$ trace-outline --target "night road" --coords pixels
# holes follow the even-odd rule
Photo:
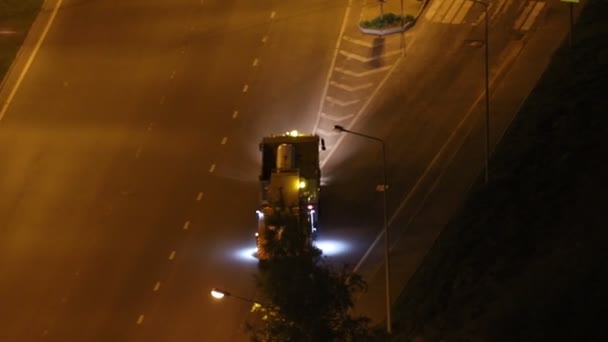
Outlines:
[[[379,59],[361,62],[355,54],[369,56],[370,37],[357,36],[350,16],[357,18],[362,6],[357,1],[140,0],[56,0],[47,2],[1,92],[3,104],[11,97],[0,118],[0,323],[0,341],[246,341],[241,325],[252,316],[249,303],[232,298],[216,301],[208,293],[215,286],[249,298],[255,298],[256,259],[252,258],[259,186],[260,158],[258,144],[263,136],[297,129],[305,134],[314,130],[326,140],[329,150],[321,153],[325,185],[322,196],[320,241],[340,242],[344,248],[333,260],[356,265],[380,231],[380,146],[353,136],[343,137],[330,130],[335,123],[385,139],[388,147],[389,215],[397,237],[416,212],[470,132],[479,132],[483,101],[483,9],[459,0],[436,0],[427,6],[415,28],[404,35],[385,38]],[[520,18],[526,7],[506,0],[491,7],[491,86],[498,91],[510,84],[519,89],[498,108],[492,130],[495,142],[542,70],[563,30],[555,28],[565,12],[549,4],[530,7],[527,18]],[[506,77],[525,43],[534,46],[536,37],[550,37],[534,56],[539,62],[517,78]],[[482,170],[481,145],[469,150],[471,167],[462,174],[462,193],[454,194],[455,202],[461,201],[473,177]],[[377,248],[359,269],[372,281],[371,294],[384,283],[374,281],[382,263]],[[414,253],[423,253],[430,239],[423,235]],[[462,13],[444,6],[454,3],[467,10]],[[375,308],[361,310],[382,320]],[[542,24],[551,29],[533,31]]]

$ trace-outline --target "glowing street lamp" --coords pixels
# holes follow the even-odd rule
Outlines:
[[[211,296],[219,300],[223,299],[225,297],[232,297],[240,300],[243,301],[251,303],[257,306],[263,306],[262,304],[252,299],[235,295],[230,292],[221,289],[215,288],[213,288],[210,292]]]

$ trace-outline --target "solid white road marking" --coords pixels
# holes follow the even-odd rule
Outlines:
[[[144,315],[142,313],[138,318],[136,323],[137,325],[141,325],[142,324],[144,319]]]
[[[63,0],[58,0],[54,7],[50,17],[30,55],[16,82],[10,92],[0,111],[0,121],[2,120],[8,109],[14,97],[31,65],[39,50],[41,45],[45,38],[57,14],[59,8],[61,7]]]
[[[190,225],[190,221],[186,221],[183,226],[183,230],[188,230],[188,229]]]
[[[170,254],[168,259],[171,260],[173,260],[176,254],[176,251],[172,251]]]
[[[242,92],[245,93],[247,92],[249,87],[248,86],[246,83],[243,87]]]
[[[153,289],[154,292],[158,291],[160,287],[160,283],[161,285],[160,281],[157,281]]]
[[[222,141],[221,142],[222,145],[225,145],[227,142],[228,137],[227,139],[227,137],[223,137]]]
[[[200,201],[203,197],[203,192],[199,192],[197,196],[196,201]]]
[[[338,39],[335,46],[334,51],[332,58],[331,64],[326,77],[322,95],[319,101],[319,105],[317,109],[317,116],[312,131],[316,132],[319,127],[319,125],[321,118],[320,114],[323,108],[324,103],[330,84],[329,84],[333,74],[333,70],[336,64],[336,62],[342,39]],[[349,0],[348,5],[346,8],[344,15],[342,19],[342,24],[339,32],[338,37],[344,37],[347,20],[349,16],[351,10],[352,0]]]
[[[232,118],[235,119],[236,119],[239,113],[238,110],[235,110],[233,113]]]
[[[213,173],[215,169],[216,165],[217,164],[212,164],[209,170],[210,173]]]

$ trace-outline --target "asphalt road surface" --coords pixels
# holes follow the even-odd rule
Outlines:
[[[334,18],[344,11],[344,2],[316,1],[303,3],[234,1],[64,1],[46,38],[0,125],[0,188],[0,268],[3,274],[0,283],[0,341],[234,341],[244,339],[240,326],[249,313],[249,304],[232,299],[217,303],[209,295],[210,287],[222,287],[246,297],[255,295],[252,276],[256,268],[255,259],[239,260],[238,251],[253,247],[259,170],[257,145],[263,135],[311,125],[315,102],[311,101],[321,87],[340,24]]]

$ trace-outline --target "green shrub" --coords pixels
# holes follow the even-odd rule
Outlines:
[[[380,29],[398,26],[402,24],[402,16],[392,13],[386,13],[386,14],[373,18],[375,19],[362,21],[360,23],[360,27],[371,29]],[[403,24],[409,23],[415,19],[412,15],[407,15],[403,17]]]

